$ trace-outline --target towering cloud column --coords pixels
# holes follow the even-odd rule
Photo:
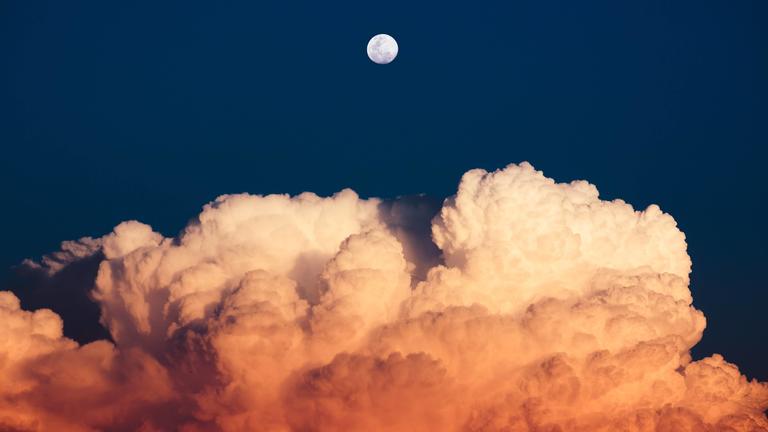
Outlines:
[[[671,431],[768,431],[768,384],[750,381],[719,355],[692,362],[689,350],[701,339],[706,319],[692,304],[685,238],[672,217],[654,206],[638,212],[622,201],[601,201],[596,187],[582,180],[560,185],[525,163],[494,172],[473,169],[463,176],[456,195],[446,200],[431,222],[431,237],[424,220],[426,201],[414,196],[394,202],[361,199],[348,189],[326,199],[307,192],[298,196],[227,195],[212,203],[175,238],[166,238],[140,222],[125,222],[105,237],[64,243],[63,250],[27,267],[50,276],[83,259],[102,259],[92,293],[113,340],[80,345],[62,336],[62,322],[52,310],[24,311],[11,293],[0,293],[0,431],[290,431]]]

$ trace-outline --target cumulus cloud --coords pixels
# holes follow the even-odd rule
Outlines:
[[[105,237],[64,244],[62,251],[26,265],[51,277],[88,258],[99,264],[90,291],[111,339],[81,345],[63,336],[61,318],[50,310],[24,311],[13,293],[0,293],[0,431],[178,430],[183,431],[371,431],[768,431],[768,384],[749,380],[719,355],[694,361],[689,353],[705,331],[705,316],[692,305],[685,238],[672,217],[653,205],[639,212],[623,201],[601,201],[596,187],[582,180],[560,185],[524,162],[495,172],[472,170],[464,175],[455,194],[438,208],[422,196],[394,200],[362,199],[348,189],[326,198],[309,193],[294,196],[226,195],[209,204],[176,238],[166,238],[138,221],[123,222]]]
[[[53,275],[59,272],[66,267],[72,264],[83,260],[99,253],[102,245],[102,239],[94,239],[90,237],[84,237],[75,241],[62,241],[60,250],[46,255],[42,259],[40,263],[30,260],[24,260],[23,266],[30,269],[35,269],[43,271],[49,275]]]

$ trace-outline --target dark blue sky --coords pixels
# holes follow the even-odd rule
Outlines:
[[[0,190],[2,194],[0,268],[6,280],[11,265],[55,249],[62,240],[106,233],[121,220],[140,219],[168,235],[175,234],[203,204],[220,194],[246,191],[256,193],[314,191],[325,195],[349,186],[364,196],[392,196],[422,192],[441,198],[453,192],[461,173],[475,167],[493,169],[526,159],[558,180],[586,179],[597,185],[605,198],[620,197],[640,208],[655,202],[675,217],[687,235],[694,266],[692,287],[695,303],[708,317],[708,328],[695,356],[719,351],[750,375],[768,380],[766,246],[768,240],[765,166],[768,126],[768,1],[596,1],[414,2],[196,2],[134,2],[9,0],[0,2]],[[364,54],[368,38],[379,31],[393,34],[400,44],[400,56],[389,66],[374,66]]]

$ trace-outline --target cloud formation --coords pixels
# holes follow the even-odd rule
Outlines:
[[[582,180],[560,185],[524,162],[495,172],[469,171],[426,229],[434,207],[418,196],[394,202],[361,198],[348,189],[326,198],[309,193],[294,196],[226,195],[209,204],[176,238],[166,238],[139,221],[124,222],[102,238],[65,243],[61,251],[28,266],[52,277],[78,260],[100,260],[91,295],[112,338],[81,345],[62,336],[62,319],[51,310],[23,311],[13,293],[0,292],[0,431],[392,431],[720,431],[743,432],[768,431],[768,384],[748,380],[719,355],[692,362],[689,351],[701,338],[706,318],[692,306],[685,238],[672,217],[654,206],[638,212],[622,201],[600,201],[596,187]]]

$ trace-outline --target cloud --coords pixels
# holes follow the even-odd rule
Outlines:
[[[326,198],[309,193],[294,196],[226,195],[209,204],[176,238],[166,238],[136,220],[120,224],[105,237],[64,244],[62,251],[25,266],[52,278],[78,263],[92,261],[99,267],[88,284],[110,338],[82,345],[62,335],[62,320],[50,310],[24,311],[13,293],[0,294],[0,430],[283,431],[407,430],[506,431],[768,431],[768,384],[748,380],[719,355],[693,361],[689,353],[705,329],[705,316],[692,305],[685,238],[672,217],[654,206],[638,212],[622,201],[601,201],[596,187],[582,180],[560,185],[525,163],[494,172],[471,170],[462,177],[457,193],[439,208],[421,196],[390,201],[362,199],[348,189]]]
[[[20,265],[13,268],[6,288],[14,293],[20,300],[25,309],[55,308],[56,312],[64,321],[64,334],[68,337],[83,343],[91,342],[102,339],[109,339],[109,333],[99,325],[99,306],[92,301],[91,295],[100,263],[105,259],[101,249],[102,239],[94,239],[86,237],[76,241],[67,241],[62,243],[60,251],[44,256],[40,262],[26,260]]]

